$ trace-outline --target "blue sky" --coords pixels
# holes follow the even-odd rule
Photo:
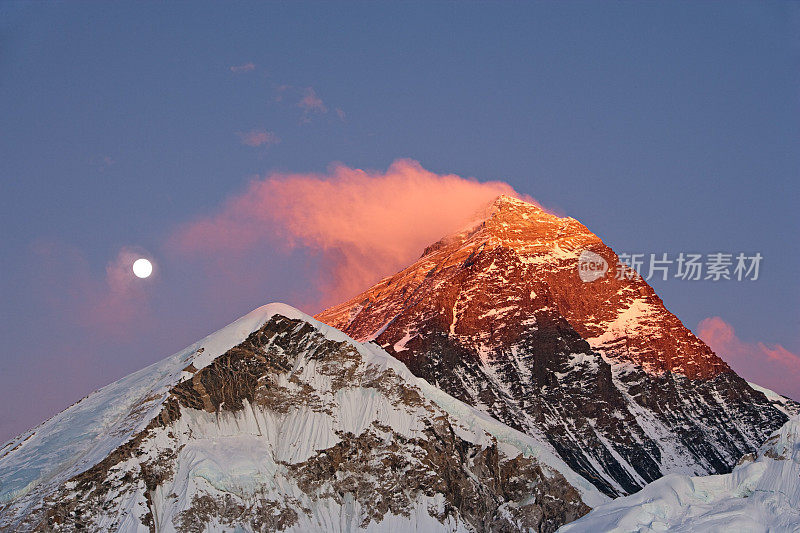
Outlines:
[[[232,274],[168,255],[164,244],[179,225],[217,211],[227,197],[241,193],[252,178],[275,172],[325,172],[334,161],[355,168],[385,169],[397,158],[412,158],[432,172],[503,181],[548,206],[580,220],[618,252],[759,252],[765,257],[758,282],[651,282],[666,303],[691,329],[707,317],[720,316],[744,343],[779,344],[795,354],[800,351],[798,260],[800,139],[800,8],[797,3],[412,3],[6,3],[0,4],[0,182],[2,339],[0,362],[0,441],[33,425],[100,386],[163,357],[263,303],[281,300],[298,306],[311,300],[308,280],[319,274],[316,254],[301,250],[262,255],[247,284],[229,284]],[[72,309],[107,282],[107,267],[124,250],[147,253],[158,262],[159,276],[147,290],[131,296],[147,313],[132,313],[120,332],[76,317]],[[242,143],[249,131],[272,134],[260,147]]]

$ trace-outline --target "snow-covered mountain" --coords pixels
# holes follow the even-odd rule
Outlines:
[[[745,455],[730,474],[697,477],[677,474],[668,475],[650,484],[636,494],[614,500],[595,509],[587,515],[559,530],[564,533],[629,532],[643,532],[666,531],[691,533],[697,531],[727,533],[734,532],[759,533],[800,531],[800,416],[794,416],[780,429],[772,434],[757,452]]]
[[[288,306],[273,303],[255,311],[183,351],[93,393],[41,425],[7,443],[0,451],[0,530],[87,531],[473,531],[551,531],[609,500],[559,458],[547,440],[517,431],[431,386],[375,344],[362,344]]]
[[[575,531],[656,529],[662,526],[727,530],[731,524],[797,531],[799,403],[742,380],[674,316],[642,278],[616,278],[617,255],[577,220],[552,216],[534,205],[504,195],[460,232],[431,245],[417,262],[360,295],[313,318],[280,303],[262,307],[181,352],[99,390],[0,448],[0,530],[47,531],[552,531],[597,509],[573,525]],[[577,264],[587,250],[608,261],[608,275],[583,283]]]
[[[742,455],[752,452],[789,418],[782,408],[737,375],[671,313],[643,279],[617,276],[618,255],[577,220],[550,215],[535,205],[503,195],[463,231],[429,246],[418,261],[349,301],[320,313],[317,318],[362,341],[373,340],[406,364],[411,371],[451,395],[532,436],[547,439],[569,465],[609,496],[629,494],[668,473],[697,475],[729,472]],[[578,260],[587,250],[608,262],[608,275],[584,283],[579,276]]]

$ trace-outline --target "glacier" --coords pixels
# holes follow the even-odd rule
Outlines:
[[[558,533],[631,532],[645,532],[668,531],[679,533],[688,533],[697,531],[727,533],[800,532],[800,416],[795,415],[781,428],[773,433],[758,451],[744,456],[730,474],[699,476],[671,474],[651,483],[635,494],[617,499],[598,507],[580,519],[560,528]]]

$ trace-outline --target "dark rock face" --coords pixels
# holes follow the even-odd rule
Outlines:
[[[369,508],[369,512],[358,526],[364,528],[372,521],[379,522],[386,514],[409,515],[409,502],[419,493],[431,497],[442,493],[448,502],[435,515],[443,524],[453,518],[463,520],[477,531],[554,531],[560,526],[585,514],[590,509],[582,504],[576,492],[563,479],[550,479],[533,460],[519,456],[510,460],[501,458],[496,445],[485,448],[477,447],[456,437],[452,427],[443,419],[437,419],[425,429],[425,438],[408,439],[393,433],[390,447],[384,445],[387,427],[380,427],[359,436],[343,435],[340,443],[317,454],[304,463],[289,466],[305,493],[323,495],[327,490],[336,495],[352,494]]]
[[[531,204],[500,197],[486,220],[469,230],[431,245],[417,262],[350,301],[323,312],[316,317],[360,340],[373,340],[405,363],[412,372],[460,399],[525,432],[546,437],[570,466],[608,495],[628,494],[671,471],[703,474],[728,472],[741,455],[755,450],[769,433],[783,424],[787,417],[772,406],[763,394],[752,389],[672,314],[643,279],[615,279],[616,254],[577,221],[550,216]],[[578,258],[584,249],[602,255],[611,266],[608,276],[586,284],[578,276]]]
[[[453,418],[421,395],[420,390],[390,369],[367,365],[353,344],[329,340],[306,322],[275,315],[259,330],[202,369],[186,368],[194,375],[172,387],[159,415],[142,431],[95,466],[67,482],[20,525],[25,529],[45,531],[99,530],[131,527],[131,519],[152,531],[162,530],[167,519],[180,531],[205,531],[211,523],[223,528],[242,526],[255,531],[277,531],[300,527],[316,501],[330,501],[364,509],[353,529],[380,522],[388,516],[410,517],[419,501],[439,501],[427,511],[446,530],[463,523],[476,531],[550,531],[589,512],[577,491],[558,473],[521,454],[511,458],[500,452],[496,440],[484,445],[465,439]],[[423,427],[414,437],[377,420],[359,432],[336,430],[337,443],[317,450],[301,461],[275,459],[281,476],[275,483],[292,483],[300,492],[262,491],[250,496],[198,487],[191,500],[177,515],[165,516],[165,510],[179,498],[174,492],[199,454],[195,449],[202,432],[217,431],[199,422],[207,418],[224,427],[226,416],[240,424],[251,414],[263,413],[263,421],[299,408],[336,420],[343,416],[338,396],[354,389],[373,391]],[[273,448],[281,443],[256,422],[258,437],[271,438]],[[313,365],[313,372],[304,373],[303,365]]]

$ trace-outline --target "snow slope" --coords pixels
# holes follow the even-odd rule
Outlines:
[[[746,455],[730,474],[703,476],[668,475],[650,484],[636,494],[614,500],[597,508],[582,518],[559,529],[562,533],[597,532],[641,532],[662,531],[685,532],[796,532],[800,531],[800,416],[794,416],[780,429],[771,435],[757,453]]]
[[[276,313],[291,317],[305,316],[288,305],[272,304],[257,309],[200,341],[165,359],[94,392],[35,428],[12,439],[0,449],[0,504],[16,499],[36,499],[40,489],[54,486],[95,465],[134,434],[142,430],[160,410],[170,388],[181,380],[183,369],[190,364],[199,369],[211,362],[214,358],[240,343],[253,331],[257,329]],[[32,498],[22,498],[33,491]]]

